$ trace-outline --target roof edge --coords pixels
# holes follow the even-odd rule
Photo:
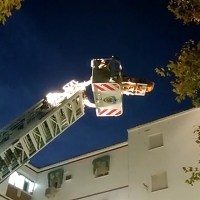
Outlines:
[[[39,168],[36,167],[29,163],[25,164],[24,166],[28,168],[36,173],[39,173]]]
[[[152,122],[148,122],[144,124],[143,124],[127,129],[128,134],[129,133],[133,131],[141,128],[145,128],[147,126],[158,123],[163,122],[167,120],[172,119],[179,116],[183,115],[187,113],[193,112],[199,110],[200,110],[200,108],[193,108],[186,110],[170,115],[166,116],[167,117],[160,118],[156,120],[150,121]]]
[[[27,163],[27,166],[38,173],[40,173],[44,171],[46,171],[50,169],[59,167],[73,162],[77,162],[77,161],[91,157],[102,153],[110,151],[127,146],[128,145],[128,141],[126,141],[124,142],[112,145],[108,147],[105,147],[105,148],[90,152],[79,156],[69,159],[50,165],[40,168],[38,168],[29,163],[28,165]]]

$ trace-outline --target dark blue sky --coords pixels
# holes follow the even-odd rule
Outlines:
[[[174,55],[179,51],[185,41],[192,39],[199,40],[200,27],[194,25],[184,26],[181,21],[175,20],[173,14],[167,11],[168,0],[140,1],[124,0],[25,0],[21,10],[13,13],[12,17],[8,19],[6,25],[0,27],[0,120],[0,126],[2,127],[42,98],[48,93],[61,88],[64,84],[73,79],[80,81],[88,80],[91,75],[90,59],[116,55],[121,58],[124,73],[130,76],[144,78],[155,82],[155,90],[144,97],[124,97],[124,115],[117,118],[97,118],[93,109],[86,108],[85,116],[30,160],[33,165],[40,167],[60,161],[127,140],[127,129],[174,113],[191,107],[190,101],[186,101],[180,104],[176,103],[169,80],[159,77],[155,72],[155,67],[165,67],[169,59],[174,59]]]

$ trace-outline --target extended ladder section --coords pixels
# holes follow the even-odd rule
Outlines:
[[[0,131],[1,142],[0,149],[0,183],[5,179],[11,174],[23,165],[28,162],[29,162],[31,157],[32,157],[53,140],[68,128],[80,118],[84,115],[83,91],[78,91],[68,99],[66,98],[55,107],[44,108],[44,103],[41,101],[34,106],[28,110],[20,117],[16,119],[10,124]]]

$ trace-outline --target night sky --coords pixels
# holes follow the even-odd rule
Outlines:
[[[0,26],[0,126],[2,127],[41,99],[48,93],[60,89],[68,82],[73,79],[80,81],[89,80],[91,74],[90,59],[99,58],[115,55],[121,58],[124,73],[129,76],[148,79],[155,82],[155,90],[144,97],[124,96],[123,109],[124,114],[120,117],[114,118],[97,118],[94,110],[86,107],[85,116],[30,160],[35,167],[41,167],[115,144],[127,141],[127,129],[192,107],[189,99],[180,104],[175,101],[175,96],[169,83],[170,79],[161,78],[155,72],[155,67],[163,67],[167,65],[168,61],[174,59],[185,41],[192,39],[196,40],[200,39],[200,26],[194,25],[184,26],[180,20],[175,20],[173,14],[166,9],[169,0],[140,1],[124,0],[25,0],[20,11],[13,12],[13,16],[8,19],[5,26]],[[92,88],[88,87],[89,94]]]

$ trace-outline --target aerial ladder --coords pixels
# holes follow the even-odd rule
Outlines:
[[[63,92],[59,93],[49,93],[40,101],[26,111],[20,116],[14,120],[9,124],[0,130],[0,183],[8,177],[15,171],[30,161],[31,158],[52,141],[67,129],[84,115],[85,105],[96,109],[96,115],[99,117],[111,117],[115,116],[116,117],[122,115],[123,111],[122,100],[123,95],[135,95],[144,96],[146,92],[151,92],[154,87],[154,83],[143,80],[128,77],[122,74],[122,69],[121,62],[115,56],[110,58],[98,59],[94,59],[91,61],[92,73],[90,80],[84,82],[80,82],[73,80],[63,86]],[[90,102],[86,94],[86,88],[91,84],[94,99],[94,103]]]

